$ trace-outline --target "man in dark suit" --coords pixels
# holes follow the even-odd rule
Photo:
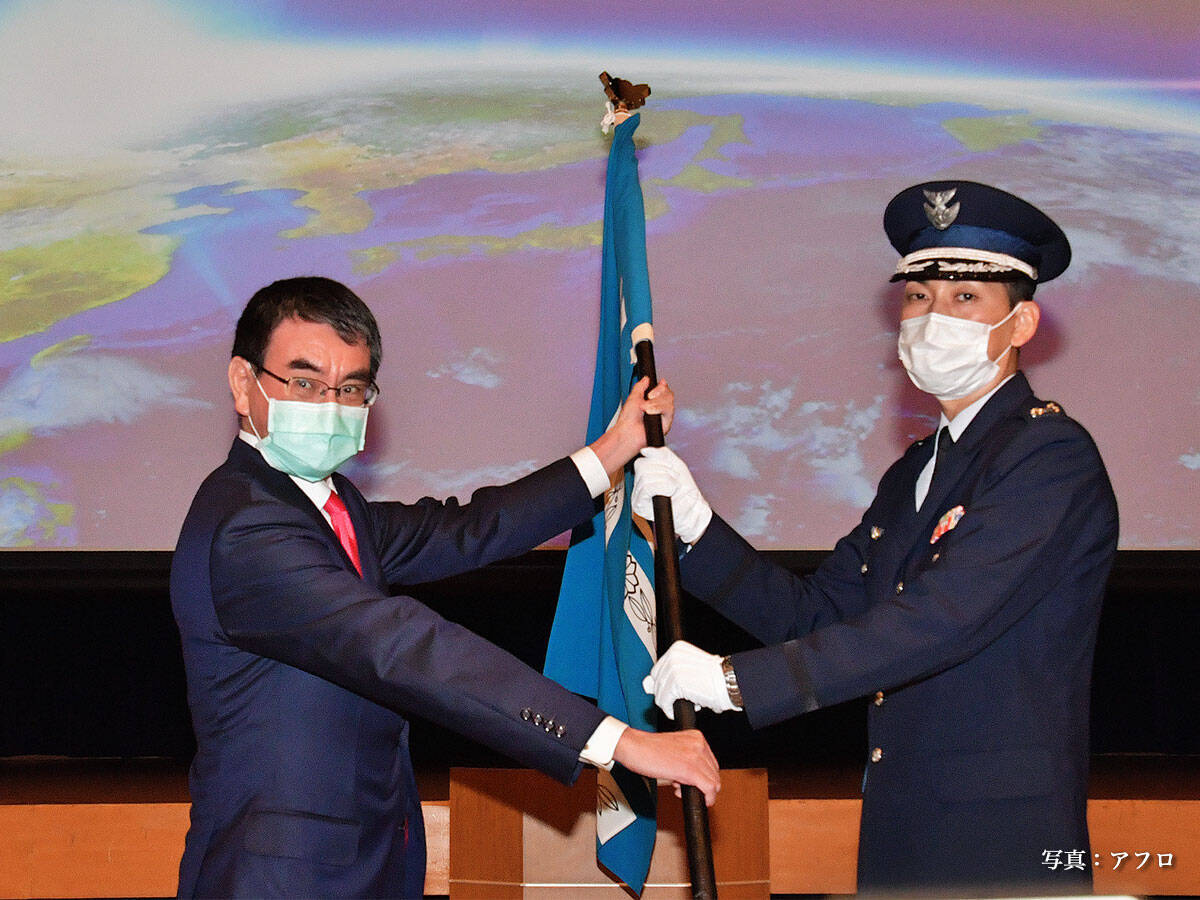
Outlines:
[[[1034,337],[1040,314],[1032,290],[1065,270],[1070,253],[1066,237],[1046,215],[1011,194],[968,181],[915,185],[892,199],[884,227],[902,258],[892,281],[904,281],[898,352],[915,385],[938,398],[942,413],[939,432],[917,442],[887,471],[866,514],[811,577],[799,578],[761,556],[708,508],[682,462],[668,451],[650,451],[636,465],[634,511],[650,515],[650,494],[673,494],[677,529],[690,548],[682,560],[683,585],[767,645],[723,659],[681,642],[664,654],[646,681],[665,710],[681,695],[715,710],[743,709],[757,728],[859,696],[869,697],[869,738],[859,848],[859,889],[968,895],[1088,890],[1092,869],[1086,822],[1090,675],[1102,595],[1117,539],[1117,510],[1108,477],[1092,439],[1058,404],[1035,398],[1018,366],[1017,349]],[[1072,867],[1053,864],[1076,850]]]
[[[408,751],[407,713],[419,714],[569,783],[585,762],[605,767],[616,761],[645,775],[698,785],[711,803],[720,782],[715,761],[699,732],[654,734],[627,728],[498,648],[407,597],[388,595],[388,584],[415,584],[459,573],[525,550],[589,518],[610,479],[643,445],[642,412],[673,413],[669,389],[642,397],[644,383],[634,390],[614,426],[594,444],[509,485],[479,489],[468,504],[424,499],[414,504],[369,502],[335,468],[362,448],[368,410],[378,394],[379,330],[367,306],[346,287],[326,278],[297,278],[274,283],[254,294],[238,322],[228,377],[242,429],[226,460],[200,487],[182,528],[172,566],[171,598],[182,641],[197,751],[190,775],[192,814],[180,871],[179,895],[421,897],[426,866],[420,803]]]

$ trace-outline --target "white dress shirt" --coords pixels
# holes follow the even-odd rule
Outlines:
[[[938,445],[942,428],[948,426],[951,438],[957,442],[970,423],[993,395],[1014,376],[1010,375],[1004,379],[991,391],[962,410],[951,420],[947,419],[943,411],[941,415],[935,437],[933,453],[927,463],[918,476],[915,487],[915,508],[919,511],[927,495],[932,480]]]

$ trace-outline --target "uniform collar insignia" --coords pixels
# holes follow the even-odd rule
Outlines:
[[[1038,407],[1032,407],[1029,411],[1030,418],[1038,418],[1044,415],[1060,415],[1063,411],[1061,407],[1056,403],[1052,401],[1048,401],[1044,406]]]
[[[955,196],[957,188],[953,188],[945,191],[936,191],[924,190],[923,192],[928,202],[924,206],[924,210],[928,219],[933,226],[939,230],[946,230],[956,219],[960,209],[960,203],[955,203],[951,206],[946,206]]]

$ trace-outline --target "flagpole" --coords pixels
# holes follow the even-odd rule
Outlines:
[[[658,600],[657,623],[657,640],[660,654],[675,641],[683,639],[681,589],[678,557],[675,551],[676,542],[670,497],[653,496],[655,542],[655,592]],[[707,810],[702,792],[694,786],[682,785],[683,816],[692,894],[696,900],[716,900],[717,894]],[[649,338],[637,342],[635,349],[639,374],[650,379],[649,389],[657,385],[653,345]],[[675,700],[673,711],[676,730],[696,729],[695,704],[684,699]],[[644,415],[644,423],[648,447],[665,447],[661,415]]]

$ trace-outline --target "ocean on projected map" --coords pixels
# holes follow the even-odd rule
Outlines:
[[[235,316],[255,289],[279,277],[321,273],[350,284],[374,308],[383,328],[382,396],[371,414],[367,451],[345,470],[374,498],[468,495],[474,487],[515,477],[578,447],[586,426],[599,298],[599,246],[607,140],[598,130],[604,99],[591,64],[532,71],[453,71],[222,107],[103,152],[5,150],[0,166],[0,546],[169,549],[198,481],[223,459],[236,428],[225,377]],[[712,505],[761,548],[826,548],[856,523],[886,465],[934,425],[935,405],[912,389],[895,359],[896,294],[886,283],[896,261],[879,222],[892,194],[913,182],[955,176],[987,181],[1028,197],[1061,223],[1074,245],[1074,263],[1065,276],[1039,290],[1043,327],[1021,360],[1036,390],[1090,427],[1104,454],[1120,499],[1123,547],[1193,546],[1200,529],[1200,396],[1195,349],[1200,326],[1200,135],[1182,116],[1124,123],[1123,112],[1052,110],[903,91],[809,91],[738,83],[728,72],[716,89],[676,71],[658,74],[637,135],[646,208],[660,375],[675,389],[680,411],[669,443],[689,462]],[[1154,441],[1139,438],[1154,409]]]

